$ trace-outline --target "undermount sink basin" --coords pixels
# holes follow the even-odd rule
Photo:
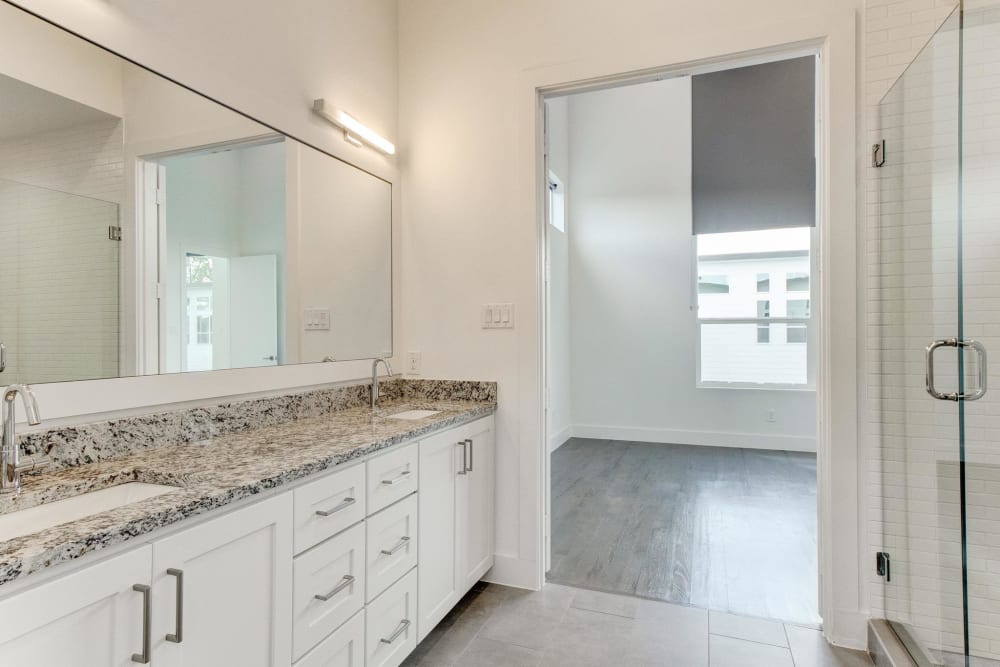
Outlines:
[[[389,418],[405,420],[418,420],[438,414],[441,411],[431,410],[424,410],[414,409],[388,415]]]
[[[71,522],[146,499],[178,490],[181,487],[134,482],[123,484],[40,505],[0,516],[0,542],[41,531],[59,525]]]

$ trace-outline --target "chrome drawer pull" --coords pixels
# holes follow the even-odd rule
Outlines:
[[[462,447],[462,462],[461,469],[456,473],[459,475],[467,475],[469,469],[468,466],[468,452],[467,441],[460,441],[455,445]]]
[[[140,592],[143,596],[142,633],[142,653],[136,654],[132,654],[131,661],[141,664],[148,664],[150,660],[151,630],[151,591],[150,586],[142,584],[135,584],[132,588],[133,591]]]
[[[472,472],[474,465],[474,441],[471,439],[467,439],[462,442],[467,443],[469,451],[467,472]]]
[[[407,630],[411,622],[407,619],[402,619],[399,625],[388,638],[381,638],[379,642],[386,644],[391,644],[401,635]]]
[[[412,474],[407,470],[400,473],[400,475],[393,479],[389,480],[382,480],[381,484],[389,486],[392,486],[407,480],[409,475]]]
[[[395,546],[388,550],[382,549],[380,554],[387,555],[393,555],[408,544],[410,540],[410,536],[403,536]]]
[[[341,582],[328,593],[324,595],[322,594],[313,595],[315,599],[325,602],[330,600],[340,592],[351,585],[356,578],[352,575],[346,575],[342,578]]]
[[[356,503],[356,499],[352,497],[346,497],[340,504],[328,510],[316,510],[315,514],[322,517],[328,517]]]
[[[183,570],[172,568],[168,568],[166,571],[168,575],[176,577],[175,633],[165,635],[166,641],[179,644],[183,641]]]

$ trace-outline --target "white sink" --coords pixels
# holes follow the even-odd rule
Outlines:
[[[390,415],[388,415],[389,418],[405,420],[418,420],[438,414],[441,411],[429,410],[423,410],[415,409],[401,412]]]
[[[131,482],[40,505],[11,513],[0,515],[0,542],[41,531],[55,526],[67,523],[146,499],[178,490],[180,487],[135,482]]]

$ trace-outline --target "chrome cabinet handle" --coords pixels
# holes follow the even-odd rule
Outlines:
[[[399,476],[390,480],[382,480],[381,483],[383,485],[392,486],[407,480],[411,472],[408,470],[404,470],[406,471],[401,472]]]
[[[130,659],[134,662],[141,664],[148,664],[150,660],[151,630],[151,590],[150,586],[142,584],[134,584],[132,590],[143,594],[142,637],[142,652],[133,654]]]
[[[325,602],[330,600],[340,592],[351,585],[355,578],[353,575],[344,575],[340,583],[336,586],[327,594],[318,594],[314,595],[315,599]]]
[[[977,340],[959,340],[954,338],[936,340],[927,346],[925,353],[925,383],[928,394],[938,400],[957,401],[961,400],[972,401],[982,398],[986,393],[988,386],[987,361],[987,354],[985,346]],[[946,392],[939,392],[936,388],[934,382],[934,354],[940,347],[952,347],[960,349],[971,348],[976,351],[979,359],[978,376],[978,387],[973,393]]]
[[[459,475],[467,475],[468,471],[468,450],[466,445],[467,441],[461,441],[455,444],[462,447],[462,462],[461,469],[456,473]]]
[[[179,569],[169,568],[166,571],[168,575],[176,577],[175,612],[175,633],[165,635],[166,641],[179,644],[183,641],[183,571]]]
[[[0,373],[4,372],[6,368],[7,362],[7,352],[5,343],[0,342]]]
[[[410,625],[411,621],[407,619],[402,619],[399,625],[388,638],[381,638],[379,642],[386,644],[391,644],[401,635],[405,632]]]
[[[472,472],[474,467],[474,441],[471,439],[466,439],[463,443],[467,443],[469,452],[468,457],[468,467],[466,468],[467,472]]]
[[[384,549],[381,550],[381,554],[386,555],[393,555],[408,544],[410,540],[410,536],[403,536],[395,546],[388,550]]]
[[[346,497],[340,504],[328,510],[316,510],[315,514],[322,517],[328,517],[352,505],[356,502],[356,499],[352,497]]]

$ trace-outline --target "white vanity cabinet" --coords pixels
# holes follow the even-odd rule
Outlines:
[[[198,525],[153,543],[153,661],[157,667],[190,667],[206,665],[239,665],[243,667],[277,667],[289,664],[291,651],[292,565],[292,494],[284,493]]]
[[[493,564],[494,500],[493,418],[488,416],[311,478],[292,488],[205,519],[149,539],[127,551],[72,570],[0,598],[0,664],[4,667],[128,667],[137,664],[171,667],[230,665],[251,667],[396,667]]]
[[[419,498],[419,519],[421,530],[419,558],[418,639],[423,639],[494,563],[494,444],[493,421],[490,417],[427,438],[420,443],[421,492]]]
[[[143,659],[145,635],[144,606],[149,600],[151,549],[148,545],[34,587],[0,602],[0,664],[11,667],[86,667],[98,665],[112,667],[132,666]]]

